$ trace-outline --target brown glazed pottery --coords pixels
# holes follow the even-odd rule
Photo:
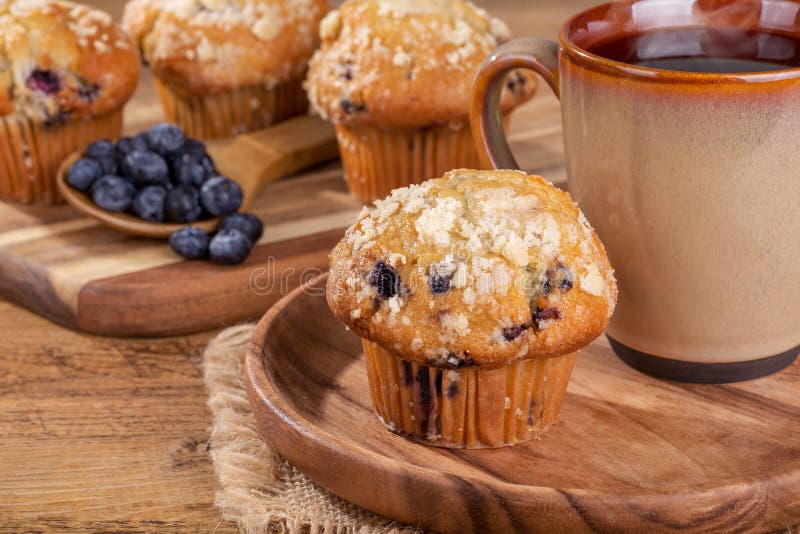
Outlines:
[[[610,40],[655,30],[679,28],[736,29],[783,36],[800,43],[800,4],[788,1],[730,0],[651,0],[606,3],[578,14],[564,24],[558,43],[540,39],[517,39],[500,46],[483,66],[474,86],[472,126],[485,157],[497,168],[517,167],[499,124],[496,102],[507,70],[527,67],[541,74],[561,101],[569,189],[607,247],[619,281],[620,301],[607,333],[617,355],[638,370],[666,378],[707,383],[730,382],[767,375],[792,364],[800,348],[800,86],[800,68],[780,68],[767,72],[711,73],[662,70],[607,59],[587,51]]]

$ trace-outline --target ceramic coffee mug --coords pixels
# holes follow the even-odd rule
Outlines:
[[[474,86],[472,127],[487,160],[496,168],[517,168],[500,125],[496,104],[508,70],[527,67],[541,74],[561,101],[569,189],[607,247],[619,281],[619,305],[606,333],[616,354],[628,364],[647,373],[671,379],[712,383],[736,381],[767,375],[793,363],[800,349],[800,69],[796,61],[800,50],[800,3],[778,0],[748,1],[710,0],[645,0],[604,4],[576,15],[564,24],[558,43],[539,39],[517,39],[500,46],[483,66]],[[707,55],[766,64],[740,68],[738,73],[690,72],[644,67],[649,57],[702,56]],[[624,53],[625,46],[604,46],[622,38],[649,33],[648,41],[621,60],[612,56]],[[612,59],[589,51],[611,50]],[[680,29],[678,39],[663,37]],[[740,37],[725,40],[732,32]]]

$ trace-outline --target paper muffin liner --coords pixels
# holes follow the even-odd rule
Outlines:
[[[481,169],[481,163],[468,122],[420,129],[382,129],[377,127],[336,125],[337,138],[346,180],[352,195],[365,203],[386,197],[394,189],[420,183],[425,180],[438,177],[450,170],[460,168]],[[504,119],[506,127],[509,122],[508,114]]]
[[[392,431],[438,447],[475,449],[508,446],[532,440],[542,435],[557,419],[577,353],[549,358],[521,360],[491,368],[467,367],[456,370],[435,368],[406,361],[369,340],[363,339],[373,406],[384,425]]]
[[[156,77],[156,83],[164,112],[167,120],[176,124],[190,137],[205,139],[215,139],[266,128],[275,123],[306,113],[308,109],[308,101],[300,79],[294,80],[269,88],[264,85],[253,85],[217,93],[202,95],[190,95],[178,88]]]
[[[59,166],[70,154],[84,148],[93,141],[104,138],[115,139],[119,137],[122,129],[122,109],[105,115],[71,120],[58,125],[46,125],[19,114],[14,114],[0,118],[0,198],[21,203],[57,204],[62,202],[56,186],[56,177]]]

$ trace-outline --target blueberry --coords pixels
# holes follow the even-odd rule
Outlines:
[[[97,161],[103,168],[105,174],[116,175],[119,169],[119,162],[118,157],[114,143],[107,139],[101,139],[90,144],[83,153],[84,157]]]
[[[531,326],[523,323],[522,325],[516,325],[509,327],[503,328],[502,331],[503,336],[506,341],[512,341],[518,337],[526,330]]]
[[[542,296],[546,297],[556,288],[560,289],[566,292],[572,289],[574,282],[574,276],[568,268],[559,262],[557,265],[548,269],[541,286],[541,292]]]
[[[149,148],[146,141],[142,138],[137,136],[138,137],[123,137],[117,142],[116,149],[117,153],[123,158],[130,153],[134,151],[147,151]]]
[[[154,185],[149,185],[140,190],[135,196],[130,210],[141,219],[152,222],[163,222],[165,217],[165,202],[167,194],[167,190],[162,186]]]
[[[40,69],[35,69],[28,77],[26,84],[29,89],[51,95],[59,92],[61,85],[60,80],[57,74],[50,70]]]
[[[430,277],[430,286],[432,293],[436,294],[440,294],[447,293],[450,289],[450,278],[436,274],[435,274]]]
[[[212,159],[209,155],[204,155],[199,158],[199,162],[205,169],[209,176],[216,175],[218,174],[216,167]]]
[[[99,160],[106,158],[116,158],[116,149],[114,143],[107,139],[101,139],[90,144],[85,150],[83,156],[89,158]]]
[[[126,211],[132,202],[136,191],[134,186],[128,181],[118,176],[110,175],[106,175],[97,180],[93,185],[91,190],[93,202],[98,206],[108,211],[121,212]]]
[[[78,84],[77,93],[79,97],[85,100],[90,103],[94,102],[98,95],[100,91],[100,86],[95,83],[91,83],[91,84],[81,80],[78,80]]]
[[[377,289],[377,293],[381,298],[388,299],[396,295],[400,292],[400,279],[396,272],[393,268],[382,261],[379,261],[369,276],[368,280],[369,284]]]
[[[252,214],[244,213],[236,213],[227,216],[222,219],[219,226],[219,231],[232,229],[242,232],[252,243],[256,243],[263,233],[263,223],[258,217]]]
[[[561,312],[556,308],[537,308],[532,316],[533,322],[537,328],[540,328],[540,323],[544,321],[559,320],[562,318]]]
[[[67,183],[76,190],[85,191],[97,180],[105,174],[103,168],[98,162],[87,158],[83,158],[76,161],[70,168],[67,173]]]
[[[136,140],[137,145],[145,146],[145,150],[150,150],[150,146],[149,131],[143,131],[134,136]]]
[[[451,281],[455,273],[457,266],[451,262],[445,262],[441,263],[434,263],[429,266],[429,284],[432,294],[443,294],[448,292],[451,287]]]
[[[242,204],[243,197],[241,189],[237,183],[227,178],[216,176],[207,180],[203,185],[201,189],[201,198],[202,204],[208,213],[214,216],[218,216],[230,214],[236,212]]]
[[[167,217],[169,221],[179,223],[190,223],[195,221],[200,218],[202,211],[200,204],[200,196],[197,190],[191,186],[179,186],[169,191],[167,195],[165,206]]]
[[[184,258],[189,260],[202,259],[208,256],[210,237],[201,229],[188,226],[173,232],[169,238],[169,245],[174,252]]]
[[[118,175],[120,168],[119,161],[116,156],[104,156],[104,157],[96,159],[103,169],[105,174]]]
[[[346,98],[340,99],[340,105],[343,112],[348,115],[362,112],[366,111],[366,106],[363,104],[357,104]]]
[[[195,155],[199,157],[207,156],[207,149],[205,145],[201,142],[195,139],[187,138],[181,148],[181,153],[187,153]]]
[[[234,265],[243,262],[249,254],[253,246],[249,239],[240,231],[231,229],[219,231],[212,239],[209,246],[210,258],[215,263],[223,265]]]
[[[186,139],[185,143],[178,152],[176,158],[193,158],[205,168],[209,175],[213,175],[217,174],[215,165],[212,159],[208,154],[205,145],[199,141],[194,139]]]
[[[168,155],[177,152],[184,145],[185,137],[182,131],[175,124],[163,123],[153,127],[149,132],[149,145],[152,150],[162,155]]]
[[[209,178],[209,174],[206,168],[195,155],[186,153],[173,161],[173,183],[177,185],[192,185],[199,188]]]
[[[159,155],[153,152],[136,150],[126,155],[122,163],[122,173],[136,184],[140,186],[152,184],[157,185],[165,185],[169,177],[169,170],[166,161]]]

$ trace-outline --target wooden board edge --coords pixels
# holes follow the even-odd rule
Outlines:
[[[163,337],[188,334],[223,327],[258,318],[284,295],[328,268],[328,253],[345,232],[344,226],[309,236],[298,237],[255,247],[249,259],[239,266],[210,268],[205,262],[181,262],[146,271],[95,280],[84,286],[78,294],[76,316],[76,328],[92,334],[116,337]],[[233,286],[239,309],[234,313],[219,313],[220,296],[215,282],[226,279],[241,278],[242,284],[220,284]],[[232,299],[229,292],[224,298]]]
[[[17,256],[10,255],[7,250],[0,248],[0,296],[15,304],[20,305],[61,325],[74,329],[78,329],[78,323],[76,310],[68,305],[62,298],[52,283],[46,271]]]

